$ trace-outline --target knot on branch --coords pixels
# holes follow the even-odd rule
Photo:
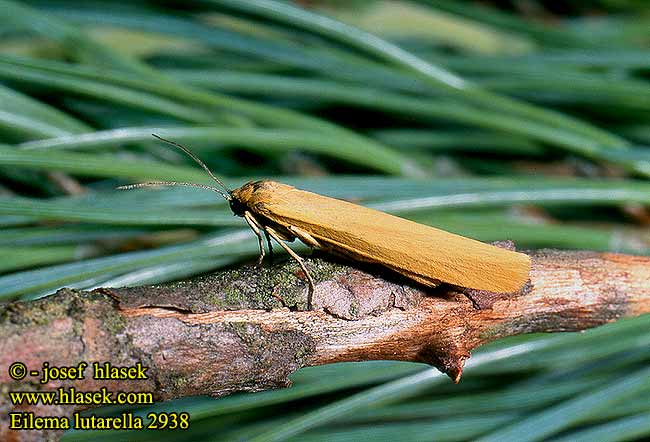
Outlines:
[[[386,280],[354,268],[347,268],[346,271],[324,281],[317,283],[314,295],[314,308],[320,309],[337,318],[349,320],[357,320],[370,315],[379,315],[392,308],[409,309],[417,306],[423,295],[420,291],[397,283]]]
[[[463,343],[460,339],[455,342],[451,339],[446,339],[442,338],[437,342],[423,345],[417,357],[421,361],[434,366],[439,370],[447,375],[456,383],[460,382],[464,366],[465,361],[471,356],[471,352]]]

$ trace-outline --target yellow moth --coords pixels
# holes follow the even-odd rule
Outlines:
[[[213,190],[227,199],[234,214],[244,218],[259,239],[260,263],[264,256],[263,235],[265,235],[271,252],[271,237],[299,263],[309,282],[308,306],[315,286],[303,259],[287,246],[284,241],[300,240],[309,246],[362,261],[380,264],[421,284],[432,287],[442,282],[468,288],[493,292],[513,292],[521,289],[529,277],[530,259],[527,255],[511,251],[355,204],[306,191],[274,181],[254,181],[233,190],[228,189],[197,157],[184,147],[154,135],[156,137],[181,149],[202,166],[222,189],[193,183],[167,182],[152,182],[123,186],[122,189],[148,186],[173,185],[198,187]]]

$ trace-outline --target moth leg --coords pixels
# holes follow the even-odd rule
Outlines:
[[[269,260],[272,264],[274,256],[272,244],[271,239],[268,232],[265,229],[263,230],[267,241],[267,244],[269,252]]]
[[[258,238],[260,253],[257,264],[259,267],[262,263],[265,255],[265,251],[263,246],[263,242],[262,231],[263,229],[255,219],[247,210],[244,214],[244,218],[247,222],[250,227]],[[267,236],[268,240],[268,233],[264,232]]]
[[[307,232],[297,227],[293,226],[286,227],[299,239],[304,243],[309,246],[315,248],[321,248],[321,247],[317,240],[314,238]]]
[[[307,307],[310,311],[312,307],[312,301],[314,289],[314,283],[312,278],[304,262],[304,260],[282,241],[276,232],[271,228],[267,226],[266,230],[271,237],[295,260],[296,260],[305,274],[308,281],[309,288],[308,292],[307,303]]]

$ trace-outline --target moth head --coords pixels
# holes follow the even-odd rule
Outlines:
[[[245,212],[248,210],[247,206],[237,198],[232,198],[229,202],[230,207],[234,215],[237,216],[243,217]]]
[[[255,184],[258,182],[249,182],[231,192],[231,200],[229,200],[230,207],[235,216],[243,216],[246,211],[250,210],[251,205],[254,201]]]

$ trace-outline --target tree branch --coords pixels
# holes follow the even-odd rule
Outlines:
[[[621,318],[650,312],[650,258],[606,253],[543,250],[530,253],[532,264],[529,284],[517,293],[503,295],[466,290],[443,285],[427,290],[374,266],[352,267],[328,259],[314,258],[306,260],[316,283],[313,311],[304,311],[307,291],[298,266],[292,261],[269,267],[243,267],[169,285],[114,289],[105,288],[87,292],[63,289],[52,296],[31,302],[15,302],[0,307],[0,415],[0,440],[40,440],[45,436],[55,440],[61,431],[8,431],[7,414],[11,411],[32,411],[38,415],[71,416],[80,406],[11,406],[7,391],[45,391],[64,386],[87,392],[105,386],[110,391],[148,391],[159,401],[200,394],[219,396],[238,391],[255,391],[289,386],[288,375],[301,367],[337,362],[386,359],[427,362],[439,368],[457,382],[472,349],[490,340],[523,333],[582,330]],[[51,366],[73,366],[81,362],[109,362],[114,366],[132,366],[139,362],[148,368],[146,380],[95,380],[88,371],[85,379],[39,384],[35,377],[17,381],[10,379],[7,368],[16,361],[24,362],[29,370],[40,370],[45,360]]]

